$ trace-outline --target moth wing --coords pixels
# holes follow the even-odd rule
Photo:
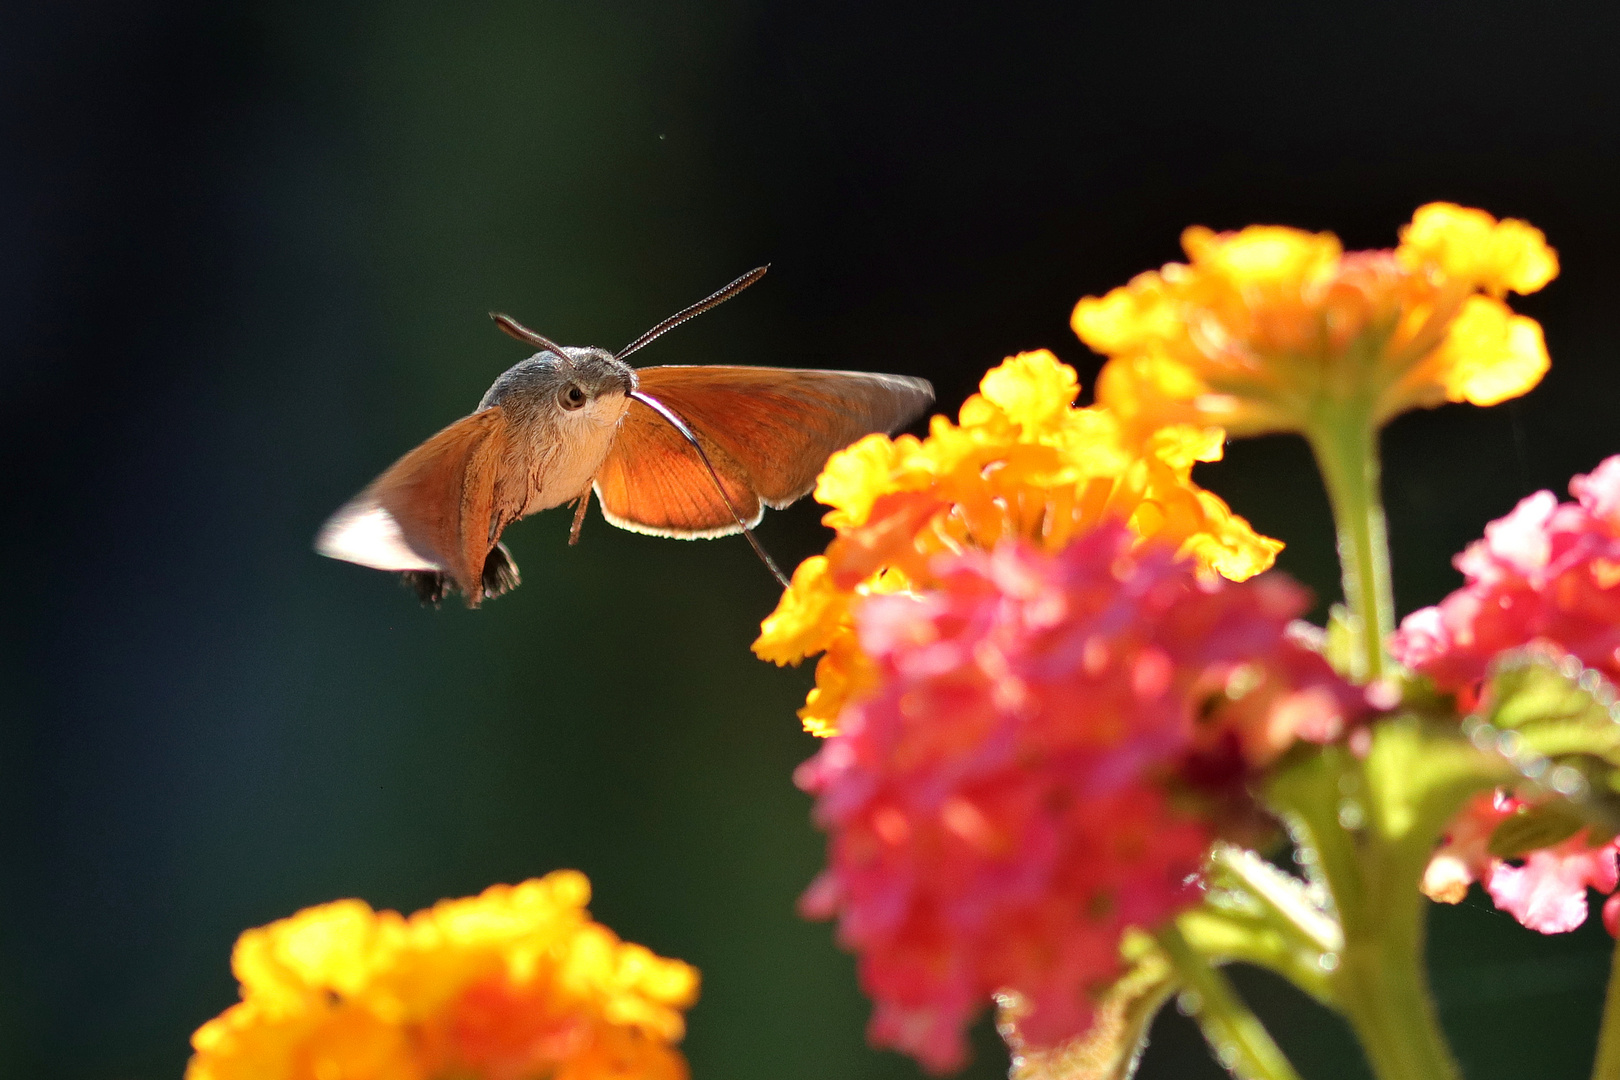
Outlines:
[[[592,482],[606,520],[622,529],[654,535],[684,538],[715,538],[740,531],[736,519],[721,497],[708,470],[686,439],[648,406],[632,398],[608,454]],[[751,528],[763,517],[764,506],[751,487],[747,472],[707,432],[693,428],[739,517]]]
[[[505,416],[498,405],[453,423],[404,456],[329,518],[317,536],[316,549],[320,554],[383,570],[440,572],[449,577],[475,607],[483,592],[481,584],[485,561],[505,521],[517,516],[511,507],[498,506],[496,489],[500,449],[504,442]]]
[[[731,366],[661,366],[638,370],[640,389],[681,416],[703,444],[744,521],[752,527],[766,506],[782,508],[809,492],[829,455],[868,434],[895,430],[919,416],[934,400],[927,380],[875,373]],[[618,436],[597,478],[596,489],[608,521],[632,530],[688,538],[726,535],[740,531],[691,445],[645,405],[633,401]]]

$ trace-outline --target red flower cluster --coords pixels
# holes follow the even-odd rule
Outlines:
[[[1033,1046],[1052,1045],[1083,1032],[1091,1022],[1095,991],[1119,974],[1118,941],[1126,926],[1153,927],[1198,897],[1195,874],[1215,828],[1211,812],[1240,787],[1246,771],[1273,759],[1297,737],[1327,740],[1365,708],[1360,691],[1340,681],[1322,659],[1290,638],[1286,626],[1307,605],[1302,589],[1275,575],[1237,584],[1201,578],[1166,545],[1142,545],[1124,527],[1103,527],[1049,557],[1018,542],[937,560],[933,591],[865,598],[856,615],[860,645],[878,672],[875,688],[842,711],[838,733],[798,772],[799,785],[818,796],[817,819],[831,833],[829,866],[803,899],[808,915],[841,918],[840,939],[860,955],[862,983],[876,1002],[872,1041],[909,1052],[936,1072],[953,1069],[966,1057],[962,1029],[999,989],[1018,990],[1032,1005],[1021,1031]]]
[[[1473,543],[1454,561],[1467,583],[1439,604],[1410,614],[1390,643],[1397,660],[1427,676],[1443,690],[1469,690],[1483,678],[1491,660],[1501,652],[1544,639],[1613,678],[1620,677],[1620,456],[1609,458],[1590,474],[1574,477],[1569,487],[1578,502],[1559,504],[1551,492],[1543,490],[1523,499],[1509,515],[1486,526],[1484,539]]]
[[[1484,539],[1473,543],[1454,561],[1467,583],[1437,605],[1410,614],[1390,643],[1396,659],[1433,680],[1443,690],[1460,692],[1467,708],[1496,655],[1537,642],[1546,642],[1613,678],[1620,677],[1620,455],[1605,460],[1590,474],[1573,477],[1569,487],[1577,502],[1561,504],[1545,489],[1524,499],[1507,516],[1486,526]],[[1578,928],[1588,916],[1587,887],[1612,894],[1617,882],[1615,841],[1592,846],[1584,830],[1554,846],[1529,853],[1519,866],[1489,855],[1486,844],[1498,823],[1524,808],[1517,799],[1483,796],[1459,815],[1425,875],[1424,891],[1434,899],[1458,903],[1473,880],[1482,881],[1496,904],[1527,927],[1549,934]],[[1613,931],[1620,920],[1620,906],[1612,896],[1605,908],[1605,923]]]

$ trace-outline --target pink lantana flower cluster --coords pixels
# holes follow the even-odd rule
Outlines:
[[[1289,623],[1308,606],[1302,589],[1276,574],[1235,585],[1199,574],[1165,545],[1143,544],[1123,526],[1104,526],[1049,556],[1017,541],[935,560],[935,589],[866,598],[855,616],[861,649],[874,661],[877,685],[842,711],[836,735],[798,772],[799,785],[817,796],[816,819],[831,833],[829,866],[803,898],[807,914],[839,918],[841,940],[859,954],[862,983],[877,1005],[870,1032],[874,1042],[910,1052],[933,1071],[955,1069],[965,1058],[964,1028],[998,990],[1016,990],[1031,1006],[1020,1031],[1031,1045],[1054,1045],[1088,1029],[1097,991],[1120,973],[1119,941],[1127,926],[1153,928],[1199,898],[1198,870],[1212,838],[1241,817],[1245,779],[1300,738],[1326,742],[1368,710],[1362,694],[1289,634]]]
[[[1466,584],[1437,605],[1413,612],[1390,642],[1396,658],[1472,708],[1493,658],[1532,644],[1548,645],[1613,678],[1620,676],[1620,455],[1569,482],[1574,503],[1561,503],[1546,489],[1525,498],[1506,516],[1488,525],[1483,536],[1454,560]],[[1616,860],[1620,841],[1592,836],[1588,829],[1513,862],[1491,855],[1487,844],[1497,825],[1527,808],[1522,800],[1502,793],[1477,797],[1455,820],[1425,874],[1424,891],[1434,899],[1459,903],[1471,882],[1481,881],[1497,905],[1528,927],[1547,934],[1573,930],[1588,918],[1587,888],[1612,895],[1620,878]],[[1620,925],[1620,897],[1610,896],[1603,917],[1612,934]]]
[[[1524,801],[1501,791],[1477,796],[1451,823],[1445,842],[1430,861],[1423,880],[1423,891],[1437,902],[1460,903],[1472,882],[1481,881],[1497,907],[1513,915],[1522,925],[1546,934],[1561,933],[1579,928],[1588,918],[1587,888],[1613,895],[1620,879],[1616,858],[1620,840],[1594,844],[1589,829],[1583,829],[1554,845],[1530,852],[1516,863],[1491,854],[1488,841],[1499,825],[1529,808]],[[1604,924],[1614,935],[1620,914],[1620,896],[1610,896],[1603,909]]]
[[[1535,641],[1546,641],[1612,678],[1620,677],[1620,455],[1607,459],[1590,474],[1575,476],[1568,485],[1577,502],[1561,503],[1546,489],[1525,498],[1506,516],[1486,526],[1484,538],[1472,544],[1453,561],[1466,578],[1465,585],[1438,604],[1408,615],[1390,644],[1394,655],[1405,665],[1429,677],[1441,690],[1466,692],[1477,686],[1495,656]]]

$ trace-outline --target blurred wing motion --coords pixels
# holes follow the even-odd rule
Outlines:
[[[498,405],[457,421],[404,456],[328,520],[316,539],[316,550],[323,555],[378,569],[404,571],[425,599],[436,601],[444,592],[446,580],[458,586],[473,604],[494,585],[500,592],[516,584],[516,569],[495,544],[500,524],[517,516],[519,508],[497,506],[497,473],[507,420]],[[497,563],[492,572],[485,560]]]
[[[782,508],[809,492],[829,455],[868,434],[893,431],[919,416],[933,401],[932,387],[926,380],[886,374],[732,366],[660,366],[637,370],[641,390],[678,414],[697,435],[743,521],[751,527],[761,519],[764,507]],[[593,482],[605,516],[610,523],[637,532],[684,538],[717,537],[741,531],[698,455],[681,435],[643,403],[632,401],[611,450]]]

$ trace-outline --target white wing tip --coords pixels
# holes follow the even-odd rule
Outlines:
[[[380,570],[401,571],[441,571],[443,567],[415,552],[408,544],[402,530],[392,514],[376,502],[365,499],[354,501],[340,509],[324,524],[315,540],[315,550],[321,555]]]

